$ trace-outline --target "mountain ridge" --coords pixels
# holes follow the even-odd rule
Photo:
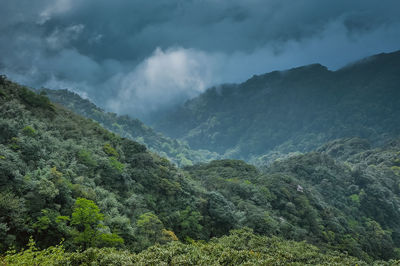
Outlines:
[[[204,150],[193,150],[184,142],[169,138],[153,130],[138,119],[134,119],[126,115],[120,116],[114,113],[106,112],[87,99],[85,99],[73,92],[66,89],[62,90],[42,89],[36,91],[45,93],[50,98],[52,102],[59,104],[85,117],[92,119],[100,124],[107,129],[123,137],[131,139],[147,146],[152,151],[164,157],[166,157],[179,166],[185,166],[200,162],[206,162],[211,160],[220,158],[220,155]]]
[[[151,250],[168,250],[193,248],[195,253],[199,247],[195,240],[209,241],[203,248],[214,248],[213,241],[222,241],[231,230],[243,228],[241,233],[233,233],[228,239],[234,238],[233,249],[244,249],[238,244],[253,238],[263,242],[274,241],[281,249],[291,245],[293,251],[312,248],[317,253],[303,257],[302,263],[312,262],[316,255],[326,253],[319,260],[332,260],[332,251],[348,253],[370,263],[380,259],[395,259],[399,257],[400,229],[396,221],[400,217],[399,180],[400,173],[399,142],[375,149],[359,139],[338,140],[328,144],[319,151],[296,155],[275,161],[272,165],[259,169],[240,160],[224,159],[178,169],[166,159],[148,151],[145,146],[112,133],[90,119],[84,118],[57,104],[52,103],[43,93],[37,94],[27,88],[2,78],[0,82],[0,219],[0,251],[4,252],[12,246],[20,248],[26,245],[30,236],[28,251],[15,254],[16,260],[31,253],[35,241],[38,248],[47,248],[65,239],[65,250],[75,252],[73,256],[91,261],[95,258],[89,255],[94,248],[97,255],[124,256],[114,249],[104,249],[111,246],[131,252],[143,252],[160,259]],[[96,219],[87,225],[82,217],[86,212]],[[281,238],[298,241],[305,241],[318,247],[314,248],[304,243],[289,242]],[[0,261],[15,258],[9,253],[1,256]],[[270,259],[279,261],[279,251]],[[340,257],[335,259],[343,262],[348,257]],[[217,249],[229,247],[225,243]],[[42,252],[52,252],[53,247]],[[180,239],[183,243],[171,243]],[[221,240],[210,240],[218,236]]]
[[[279,152],[283,154],[290,152],[304,152],[316,148],[324,142],[343,137],[357,137],[367,138],[376,143],[382,143],[392,137],[397,137],[400,127],[397,117],[399,115],[400,81],[400,50],[396,52],[376,55],[354,63],[335,71],[331,71],[319,64],[314,64],[282,71],[275,71],[261,75],[256,75],[243,83],[212,87],[197,97],[188,101],[183,105],[155,119],[153,127],[169,136],[187,141],[191,147],[208,149],[219,153],[224,156],[253,161],[263,156],[269,157],[271,152]]]

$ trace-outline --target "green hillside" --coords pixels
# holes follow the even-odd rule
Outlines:
[[[32,265],[36,264],[51,265],[368,265],[364,261],[336,252],[321,252],[317,247],[301,242],[286,241],[275,237],[271,238],[253,235],[250,230],[235,230],[229,236],[213,239],[208,243],[194,242],[188,245],[175,241],[163,246],[154,246],[138,254],[107,248],[100,249],[96,248],[91,248],[81,252],[66,252],[63,246],[53,247],[38,252],[33,244],[25,251],[17,254],[11,253],[4,258],[0,258],[0,262],[9,265]],[[375,265],[395,265],[399,261],[384,262],[379,260]]]
[[[371,150],[367,141],[359,139],[342,139],[325,145],[317,151],[280,160],[265,168],[261,172],[252,166],[240,161],[230,160],[215,161],[210,163],[186,168],[190,175],[209,191],[218,191],[218,195],[225,203],[224,215],[215,220],[213,226],[214,234],[221,234],[223,226],[233,227],[237,224],[242,224],[252,228],[258,234],[276,235],[295,240],[306,240],[321,247],[346,251],[353,255],[366,259],[370,256],[377,258],[397,257],[399,244],[400,228],[397,222],[400,217],[400,166],[400,142],[394,142],[387,146]],[[214,210],[218,212],[221,208],[215,206]]]
[[[162,239],[175,236],[170,229],[176,232],[185,215],[190,215],[187,210],[196,209],[197,199],[189,180],[167,160],[147,151],[145,146],[118,136],[104,129],[100,125],[53,104],[45,96],[37,95],[28,89],[2,78],[0,89],[0,173],[0,250],[4,251],[12,246],[23,247],[32,235],[39,247],[57,244],[64,238],[68,247],[75,248],[82,246],[117,246],[136,250],[140,250]],[[87,212],[95,217],[87,223],[85,216]],[[75,212],[83,217],[73,217]],[[183,239],[188,235],[177,235]],[[148,228],[151,223],[155,228]]]
[[[388,54],[380,54],[355,63],[333,72],[318,64],[300,67],[284,71],[277,71],[253,77],[242,84],[224,85],[211,88],[199,96],[186,102],[183,106],[175,109],[165,114],[154,117],[154,125],[156,129],[172,137],[187,141],[190,146],[196,149],[206,149],[222,154],[227,158],[235,158],[249,160],[260,163],[269,162],[291,152],[306,152],[314,149],[326,142],[337,138],[350,137],[359,137],[368,139],[374,144],[381,144],[390,138],[399,136],[400,123],[400,51]]]
[[[193,150],[186,144],[181,141],[169,138],[161,134],[156,132],[151,128],[145,125],[137,119],[133,119],[126,115],[120,116],[114,113],[106,112],[88,100],[81,98],[78,94],[65,90],[59,90],[41,89],[51,100],[52,102],[60,104],[80,115],[92,119],[100,124],[107,129],[123,137],[131,139],[147,146],[152,151],[160,155],[169,159],[173,162],[180,166],[192,165],[193,163],[204,162],[220,158],[218,154],[214,152],[210,152],[206,150]]]
[[[254,264],[258,262],[277,264],[323,264],[352,265],[399,258],[400,228],[396,222],[400,216],[399,206],[400,144],[395,141],[379,148],[371,147],[368,141],[359,139],[336,140],[320,147],[317,151],[280,160],[262,170],[238,160],[222,160],[199,164],[181,169],[177,168],[167,160],[147,150],[144,145],[111,133],[92,120],[84,118],[50,101],[43,93],[36,94],[27,88],[12,82],[2,76],[0,80],[0,222],[0,261],[6,265],[39,263],[46,264],[82,264],[97,263],[101,265],[134,263],[139,264],[183,263],[192,264]],[[17,253],[27,245],[29,249]],[[359,258],[360,262],[344,253]],[[16,248],[16,252],[3,253]],[[51,247],[61,242],[63,246]]]

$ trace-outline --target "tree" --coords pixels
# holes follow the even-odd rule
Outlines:
[[[200,222],[203,218],[199,211],[194,211],[188,206],[186,209],[178,212],[179,217],[177,226],[178,230],[180,236],[194,238],[198,238],[200,235],[202,229],[202,225],[200,225]]]
[[[154,213],[148,212],[139,216],[139,219],[137,220],[137,224],[139,236],[139,239],[143,248],[145,248],[156,243],[159,243],[163,237],[163,232],[164,226],[163,224],[158,217]]]
[[[108,232],[106,232],[110,230],[100,222],[104,220],[104,215],[100,211],[99,207],[92,201],[84,198],[78,198],[75,203],[74,209],[70,220],[71,222],[70,224],[75,227],[73,231],[73,241],[77,244],[81,246],[85,249],[89,247],[102,246],[114,246],[123,243],[123,239],[118,236],[117,234]]]

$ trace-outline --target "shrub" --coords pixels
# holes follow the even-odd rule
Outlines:
[[[23,133],[28,136],[31,136],[32,137],[36,135],[36,133],[35,128],[34,130],[31,126],[27,126],[23,128]]]

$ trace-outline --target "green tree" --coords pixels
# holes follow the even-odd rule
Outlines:
[[[97,166],[97,162],[93,159],[93,156],[91,152],[83,149],[84,150],[80,150],[78,154],[78,158],[80,162],[89,167],[95,167]]]
[[[180,236],[194,238],[199,238],[202,229],[202,225],[200,223],[203,218],[199,211],[194,211],[188,206],[186,209],[178,212],[179,217],[178,222],[177,228],[180,229],[176,232],[179,232]]]
[[[148,212],[139,216],[139,218],[137,221],[137,225],[139,234],[139,238],[142,246],[145,247],[152,245],[158,242],[162,239],[164,226],[163,224],[158,217],[154,213]]]
[[[73,235],[74,236],[73,241],[77,244],[81,246],[85,249],[89,247],[102,246],[114,246],[123,243],[123,239],[118,236],[117,234],[108,232],[108,227],[104,226],[101,222],[104,218],[104,215],[100,211],[99,207],[92,201],[84,198],[78,198],[75,203],[74,209],[71,218],[71,225],[74,226]]]
[[[111,156],[115,157],[119,157],[119,155],[117,151],[110,145],[112,144],[106,143],[103,147],[104,152],[108,155]]]

